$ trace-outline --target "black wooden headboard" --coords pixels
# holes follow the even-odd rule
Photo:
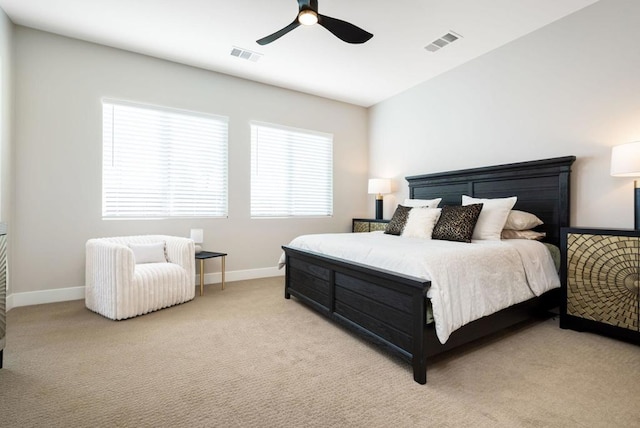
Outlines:
[[[575,160],[575,155],[556,158],[437,173],[406,177],[409,184],[411,199],[425,199],[442,198],[440,205],[460,205],[463,194],[479,198],[495,198],[517,196],[518,199],[514,209],[530,212],[538,216],[545,224],[535,229],[547,233],[546,241],[559,246],[561,227],[568,227],[570,220],[570,178],[571,166]]]

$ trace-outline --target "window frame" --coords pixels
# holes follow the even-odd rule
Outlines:
[[[135,102],[105,97],[101,99],[102,115],[101,201],[102,207],[101,216],[103,220],[144,220],[212,218],[228,218],[229,201],[229,118],[225,116],[139,102]],[[113,134],[116,120],[113,115],[117,107],[139,109],[145,114],[156,115],[157,120],[164,114],[172,118],[149,128],[148,133],[159,133],[163,134],[151,144],[161,141],[165,144],[152,154],[167,157],[164,168],[168,168],[166,175],[166,183],[159,179],[164,198],[153,198],[149,199],[162,202],[157,205],[166,204],[164,209],[139,210],[137,214],[128,209],[109,208],[107,199],[110,192],[117,198],[122,198],[123,189],[134,189],[135,185],[127,187],[126,183],[119,188],[120,194],[108,188],[110,175],[117,175],[114,170],[108,171],[108,162],[113,162],[115,138]],[[188,134],[182,141],[189,146],[181,149],[177,138],[166,136],[174,132],[173,127],[180,116],[185,116],[184,122],[180,124],[186,126],[186,130],[201,130],[198,126],[188,127],[199,120],[210,121],[207,131],[210,135],[199,140]],[[188,164],[189,158],[201,158],[192,154],[194,149],[193,144],[200,144],[204,149],[203,141],[214,135],[215,146],[212,150],[212,157],[208,163]],[[203,165],[207,165],[211,173],[206,173],[203,180],[204,192],[191,171],[203,171]],[[202,201],[215,194],[208,213],[202,205]],[[219,181],[214,189],[206,184],[212,182],[214,175]],[[194,215],[185,214],[189,203],[193,205]],[[126,170],[125,174],[134,175],[137,170],[132,169]],[[183,193],[175,193],[176,183],[178,188]],[[138,209],[145,204],[140,199]],[[186,163],[192,170],[181,167]],[[159,131],[160,126],[171,130],[163,130]],[[110,115],[111,119],[110,124],[106,119]],[[107,112],[108,107],[112,109],[111,113]],[[142,144],[133,148],[140,149]],[[162,175],[156,170],[157,177]],[[109,145],[108,134],[111,138]],[[170,174],[173,167],[174,174]]]
[[[266,122],[250,120],[251,134],[251,140],[250,161],[251,165],[250,190],[250,219],[256,219],[310,218],[330,218],[334,216],[334,138],[333,134],[319,131],[300,128]],[[324,195],[327,204],[325,207],[326,213],[319,212],[306,214],[296,214],[290,204],[284,211],[290,211],[276,214],[260,214],[258,209],[254,205],[254,193],[260,190],[254,184],[254,175],[257,167],[255,156],[256,144],[260,144],[254,132],[264,129],[270,132],[281,132],[288,133],[290,140],[292,135],[302,135],[306,139],[326,139],[325,144],[328,144],[328,154],[325,159],[327,162],[327,169],[324,174],[328,181],[324,184],[328,189],[328,194]],[[289,181],[287,184],[291,187],[291,182],[297,177],[292,177],[289,170]],[[301,196],[294,193],[289,193],[290,197]],[[293,168],[290,164],[289,169]]]

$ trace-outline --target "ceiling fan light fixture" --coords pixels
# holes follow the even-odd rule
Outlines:
[[[317,23],[318,21],[318,16],[316,12],[310,9],[306,9],[299,12],[298,19],[299,23],[303,25],[313,25]]]
[[[363,44],[374,36],[372,34],[348,22],[318,13],[318,0],[297,0],[298,6],[298,13],[293,21],[285,27],[271,34],[256,41],[257,44],[263,46],[273,42],[301,25],[310,26],[317,24],[323,27],[342,41],[353,44]]]

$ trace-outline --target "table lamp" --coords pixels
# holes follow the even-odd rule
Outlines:
[[[611,157],[611,175],[618,177],[640,177],[640,141],[616,146],[612,148]],[[640,229],[640,185],[638,180],[634,180],[634,227],[636,230]]]
[[[368,194],[376,194],[376,212],[375,219],[383,219],[383,194],[387,194],[390,193],[390,179],[369,179],[368,184]]]
[[[190,238],[194,241],[195,245],[195,253],[197,254],[201,252],[202,250],[202,244],[204,240],[204,236],[203,229],[191,229],[190,232]]]

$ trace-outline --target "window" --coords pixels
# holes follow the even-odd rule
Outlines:
[[[251,217],[329,216],[333,215],[333,135],[284,127],[275,125],[251,122],[252,145],[251,150]]]
[[[227,215],[227,162],[228,122],[227,118],[211,115],[103,99],[103,179],[102,212],[103,218],[156,218],[179,217],[223,217]]]

